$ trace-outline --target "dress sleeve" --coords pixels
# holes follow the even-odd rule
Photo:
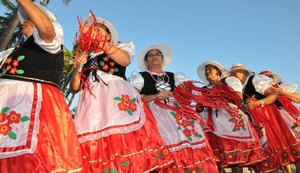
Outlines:
[[[116,47],[117,47],[127,52],[128,52],[129,56],[130,54],[130,59],[132,60],[135,54],[135,47],[133,43],[134,42],[121,42],[116,45]]]
[[[63,29],[61,25],[56,21],[53,21],[52,23],[54,26],[55,31],[56,35],[52,42],[50,43],[45,42],[42,38],[40,38],[37,28],[34,28],[33,35],[35,43],[39,45],[44,50],[54,54],[61,50],[61,45],[62,45],[64,41],[63,36]]]
[[[230,87],[236,92],[238,92],[242,93],[243,91],[243,86],[240,80],[237,78],[233,76],[230,76],[225,79],[225,83]]]
[[[136,71],[133,71],[128,79],[129,83],[135,88],[139,90],[143,90],[142,89],[144,86],[144,79],[140,73]]]
[[[188,78],[184,73],[180,72],[176,72],[175,74],[174,72],[175,86],[177,86],[184,82],[185,81],[190,80]]]
[[[283,83],[282,84],[281,82],[280,87],[284,89],[282,90],[284,90],[291,93],[295,93],[297,90],[297,84]]]
[[[252,81],[256,91],[261,94],[264,95],[265,90],[271,87],[272,87],[272,83],[273,79],[265,75],[255,75],[253,79],[253,81]]]

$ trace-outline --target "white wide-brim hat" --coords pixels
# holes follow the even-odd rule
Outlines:
[[[143,50],[139,55],[138,60],[138,64],[141,70],[147,70],[147,67],[145,63],[145,55],[151,50],[155,50],[155,49],[159,50],[162,54],[163,58],[163,62],[162,67],[164,70],[169,66],[172,60],[172,49],[169,47],[165,45],[161,44],[155,44],[157,45],[153,45]]]
[[[35,5],[49,17],[52,22],[55,22],[56,20],[56,18],[54,14],[46,9],[45,7],[40,4],[36,4],[35,2]],[[24,11],[21,6],[19,6],[18,11],[18,17],[19,19],[21,24],[23,24],[25,20],[29,19],[28,18],[28,16]]]
[[[239,63],[235,64],[234,64],[229,71],[230,75],[233,71],[238,70],[243,70],[248,72],[248,76],[256,73],[253,72],[253,71],[248,68],[243,64]]]
[[[221,78],[223,78],[227,76],[227,73],[225,69],[219,62],[213,61],[207,61],[209,62],[205,62],[199,65],[197,69],[197,73],[199,77],[204,83],[209,84],[209,82],[206,77],[205,72],[206,74],[205,70],[205,67],[208,65],[212,65],[216,67],[220,70],[221,74]]]
[[[273,78],[273,82],[271,83],[276,84],[277,84],[281,82],[281,78],[279,74],[275,73],[271,72],[273,71],[268,70],[264,70],[259,73],[260,74],[267,75],[271,75]]]
[[[118,33],[116,29],[112,23],[105,19],[98,17],[96,17],[97,24],[98,23],[104,25],[109,30],[111,34],[111,40],[115,43],[119,42],[118,41]]]

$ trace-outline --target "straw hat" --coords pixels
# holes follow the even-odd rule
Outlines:
[[[235,64],[234,64],[229,71],[230,75],[233,71],[238,70],[243,70],[248,72],[248,76],[252,74],[254,74],[254,72],[248,68],[243,64],[239,63]]]
[[[152,45],[142,51],[139,55],[138,60],[138,64],[141,70],[147,70],[147,67],[145,63],[145,55],[151,50],[155,49],[159,50],[162,54],[163,58],[163,62],[162,67],[164,70],[166,69],[169,64],[170,66],[170,64],[172,60],[172,52],[171,48],[165,45],[159,44],[155,44],[157,45]]]
[[[199,65],[197,69],[197,73],[200,79],[207,84],[209,84],[209,82],[206,78],[205,71],[205,67],[208,65],[212,65],[216,67],[220,70],[221,74],[221,78],[223,78],[227,76],[227,73],[225,69],[219,62],[213,61],[207,61],[209,62],[205,62]]]
[[[273,71],[268,70],[264,70],[259,73],[260,74],[267,75],[268,76],[272,76],[273,78],[273,84],[276,84],[281,82],[281,78],[279,74],[275,73],[271,72]]]
[[[45,7],[39,4],[34,4],[49,17],[52,22],[55,22],[56,20],[56,18],[54,14],[46,9]],[[24,11],[21,6],[19,6],[18,11],[18,17],[20,21],[21,24],[23,24],[25,20],[29,19],[28,18],[28,16]]]

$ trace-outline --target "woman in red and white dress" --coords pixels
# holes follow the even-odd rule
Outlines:
[[[13,173],[20,172],[41,172],[45,173],[54,172],[81,172],[82,168],[82,158],[80,146],[77,138],[69,109],[59,89],[60,79],[62,75],[64,63],[63,48],[63,30],[53,14],[40,5],[35,4],[30,0],[17,0],[19,7],[18,11],[20,20],[23,25],[22,32],[26,38],[25,42],[18,47],[5,52],[0,56],[5,56],[0,71],[0,157],[0,172],[5,173],[9,172]]]
[[[242,170],[236,166],[250,166],[262,161],[265,157],[262,151],[261,144],[258,136],[247,115],[241,110],[238,107],[233,100],[242,100],[242,84],[238,79],[232,76],[227,76],[227,73],[224,67],[219,63],[215,61],[208,61],[210,62],[205,62],[199,65],[197,71],[199,78],[205,83],[208,90],[211,89],[212,91],[220,85],[223,86],[218,90],[222,90],[223,94],[227,90],[228,94],[234,94],[233,97],[228,97],[226,102],[224,105],[224,100],[218,99],[215,104],[223,104],[225,107],[217,108],[205,107],[200,113],[207,121],[208,127],[205,131],[211,145],[220,167],[233,167],[235,172],[239,172]],[[223,97],[221,93],[220,98]]]
[[[171,96],[176,86],[187,79],[184,74],[165,71],[166,67],[171,63],[172,57],[172,50],[168,46],[160,44],[156,44],[150,46],[142,51],[139,56],[138,63],[141,70],[144,71],[137,73],[135,72],[131,75],[130,82],[142,95],[144,100],[149,106],[156,120],[159,132],[164,142],[174,157],[175,161],[173,165],[161,171],[168,173],[172,172],[176,173],[183,172],[200,172],[211,173],[218,172],[217,166],[211,149],[204,134],[201,126],[192,119],[189,115],[180,113],[180,112],[169,109],[164,106],[175,106],[179,103]],[[159,103],[155,102],[156,98],[160,100]],[[160,101],[164,104],[159,104]]]
[[[86,169],[92,172],[128,172],[137,173],[148,172],[158,170],[168,166],[173,163],[173,159],[164,144],[156,128],[156,123],[152,114],[147,105],[143,101],[141,95],[126,81],[125,72],[126,68],[129,64],[135,52],[135,45],[131,42],[122,42],[118,41],[118,34],[114,26],[109,21],[95,16],[94,24],[89,26],[87,30],[82,33],[83,35],[88,31],[92,31],[92,35],[106,38],[100,39],[98,51],[88,54],[79,52],[71,82],[70,88],[75,93],[79,92],[84,86],[75,115],[75,125],[80,143],[82,147]],[[79,66],[84,65],[82,69]]]

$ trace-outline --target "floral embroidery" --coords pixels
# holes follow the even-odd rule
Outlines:
[[[158,154],[157,155],[157,156],[158,159],[165,158],[163,157],[169,155],[169,150],[167,148],[163,148],[163,150],[162,148]]]
[[[2,74],[6,74],[7,72],[11,74],[16,74],[16,73],[20,75],[23,74],[24,74],[24,70],[20,69],[18,69],[19,63],[21,61],[26,57],[23,55],[20,56],[16,59],[18,60],[13,60],[13,58],[11,57],[8,58],[5,65],[6,67],[4,71],[3,70]]]
[[[131,98],[127,95],[123,95],[120,97],[115,97],[114,100],[119,101],[121,102],[119,103],[118,104],[119,110],[121,111],[125,111],[130,115],[132,116],[133,112],[135,112],[137,108],[137,106],[135,102],[138,100],[136,98],[130,99]]]
[[[187,169],[185,169],[185,173],[200,173],[204,171],[204,168],[200,167],[199,168]]]
[[[110,57],[104,57],[102,61],[100,61],[100,66],[101,66],[100,68],[104,71],[108,72],[110,74],[114,74],[114,73],[119,71],[120,70],[116,67],[115,66],[115,62],[113,60],[112,61]]]
[[[17,136],[17,134],[13,131],[13,127],[17,126],[20,122],[25,122],[29,120],[30,118],[27,116],[22,116],[21,118],[21,114],[20,114],[15,111],[10,111],[9,113],[9,107],[3,107],[0,113],[0,135],[7,136],[11,139],[16,140]]]
[[[103,172],[106,173],[117,173],[117,169],[115,168],[110,168],[112,169],[108,168],[104,168]]]
[[[234,123],[234,128],[231,130],[234,132],[242,130],[240,129],[246,130],[245,123],[244,124],[244,119],[242,118],[242,114],[239,114],[239,115],[229,119],[230,122]]]
[[[178,125],[177,130],[182,130],[184,134],[188,139],[189,141],[193,141],[193,138],[191,137],[196,137],[200,138],[204,137],[201,134],[196,131],[194,126],[195,122],[193,120],[189,120],[187,119],[182,115],[178,113],[174,112],[170,112],[171,116],[172,115],[179,126]]]

